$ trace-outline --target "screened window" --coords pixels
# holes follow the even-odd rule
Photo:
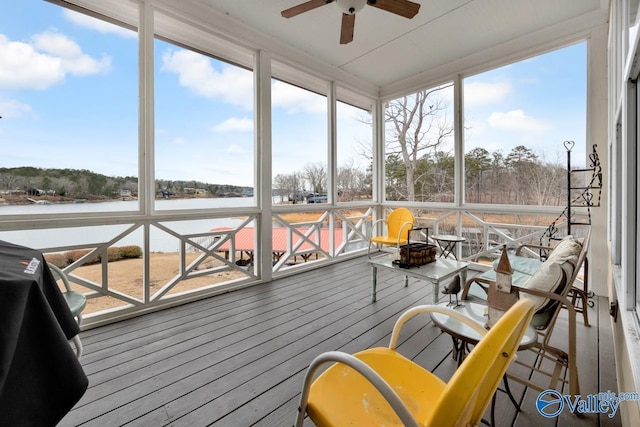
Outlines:
[[[572,151],[572,168],[585,167],[586,147],[586,42],[574,45],[464,79],[465,177],[465,201],[470,203],[556,206],[566,204],[566,158],[565,141],[573,141],[575,145]]]
[[[372,116],[370,112],[342,102],[337,102],[337,198],[339,202],[347,202],[368,201],[372,199],[372,169],[373,145]]]
[[[137,32],[39,0],[26,0],[3,5],[0,20],[0,136],[3,154],[0,158],[0,199],[6,204],[0,213],[13,214],[114,211],[138,210],[138,39]]]
[[[246,69],[187,48],[156,39],[154,48],[155,60],[155,171],[156,209],[191,209],[254,204],[255,159],[254,138],[254,95],[253,72]]]
[[[273,187],[276,204],[280,203],[284,204],[305,203],[312,196],[328,196],[327,105],[326,96],[293,85],[280,80],[272,79],[272,137]]]
[[[392,100],[387,103],[385,114],[385,162],[386,200],[392,200],[431,202],[454,202],[454,147],[453,83],[448,83],[441,86],[423,90],[410,95]]]

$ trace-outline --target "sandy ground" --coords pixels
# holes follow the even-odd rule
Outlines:
[[[122,260],[110,263],[108,270],[108,281],[109,289],[118,291],[135,298],[141,300],[143,296],[143,258]],[[151,253],[150,258],[150,291],[152,295],[179,274],[180,270],[178,253]],[[173,294],[237,278],[244,277],[242,273],[234,271],[229,271],[206,276],[188,279],[183,281],[172,289],[168,294]],[[95,298],[90,298],[83,313],[86,314],[126,305],[126,303],[112,297],[103,296]],[[79,267],[72,274],[98,284],[102,283],[102,271],[101,264]],[[209,258],[201,263],[198,270],[220,265],[220,261],[215,261]],[[186,255],[187,265],[197,258],[198,254],[190,253]],[[83,286],[72,283],[73,290],[84,292]]]
[[[143,258],[116,261],[109,264],[108,273],[108,285],[110,290],[115,290],[140,300],[143,298]],[[180,270],[178,253],[160,253],[150,253],[150,289],[151,295],[160,289],[179,274]],[[245,277],[240,271],[228,271],[211,275],[184,280],[170,291],[169,295],[235,279]],[[111,308],[125,306],[127,303],[112,297],[103,296],[95,298],[90,298],[83,313],[88,314]],[[97,284],[102,284],[102,271],[101,264],[79,267],[72,274]],[[320,213],[310,212],[282,215],[290,223],[313,221],[319,217]],[[198,270],[209,268],[221,265],[219,261],[208,258],[199,265]],[[186,258],[187,266],[199,256],[195,253],[187,253]],[[85,288],[76,284],[71,284],[75,291],[85,292]]]

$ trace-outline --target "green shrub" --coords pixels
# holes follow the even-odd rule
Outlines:
[[[79,259],[84,256],[92,250],[87,249],[82,250],[75,250],[66,252],[67,259],[69,264],[76,262]],[[83,264],[86,265],[95,264],[100,262],[100,256],[96,256],[96,257],[88,260]]]
[[[67,255],[62,253],[51,253],[45,255],[45,260],[49,263],[53,264],[57,267],[62,268],[66,267],[69,264]]]
[[[82,250],[75,250],[62,253],[53,253],[45,255],[45,259],[60,268],[63,268],[76,261],[92,251],[88,249],[84,249]],[[109,247],[107,250],[107,258],[108,262],[118,261],[124,259],[139,258],[143,255],[142,250],[139,246],[129,245],[130,246],[114,247]],[[89,265],[101,262],[101,256],[96,256],[83,263],[83,265]]]
[[[108,262],[112,262],[117,261],[123,259],[121,248],[117,247],[109,247],[107,250],[107,258]]]
[[[124,259],[129,258],[138,258],[142,257],[143,253],[142,250],[139,246],[131,245],[129,246],[123,246],[119,248],[120,257]]]

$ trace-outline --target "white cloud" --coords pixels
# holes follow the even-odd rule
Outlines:
[[[249,132],[253,130],[253,126],[254,124],[252,119],[246,117],[242,118],[238,118],[232,117],[217,125],[213,129],[213,131],[218,132],[228,132],[232,131]]]
[[[185,138],[183,137],[177,137],[172,140],[172,142],[173,144],[178,145],[185,145],[187,142]]]
[[[503,102],[513,89],[511,85],[504,82],[496,83],[475,82],[464,85],[464,101],[466,106],[474,106],[492,104]]]
[[[16,100],[4,99],[0,99],[0,112],[2,113],[2,117],[6,119],[9,118],[18,118],[30,113],[32,109],[30,105],[22,103]]]
[[[232,144],[225,150],[227,153],[236,154],[246,154],[247,152],[247,150],[236,144]]]
[[[498,129],[523,132],[538,131],[545,131],[551,128],[550,124],[543,120],[533,118],[526,115],[523,110],[518,109],[505,113],[497,112],[493,112],[490,116],[488,120],[491,127]]]
[[[35,50],[40,50],[53,56],[72,58],[81,56],[82,52],[79,45],[62,34],[54,32],[46,32],[44,33],[37,34],[32,37],[32,45]]]
[[[326,98],[304,89],[278,81],[272,85],[272,103],[274,107],[278,107],[286,109],[288,113],[295,113],[301,111],[313,113],[321,113],[326,114],[327,108],[327,102]]]
[[[65,36],[59,33],[48,32],[33,36],[33,45],[35,49],[40,50],[52,56],[61,58],[61,68],[63,72],[67,72],[76,75],[90,75],[102,73],[108,71],[111,65],[111,60],[107,56],[99,60],[92,59],[89,55],[83,54],[79,45]]]
[[[105,21],[94,18],[90,16],[73,11],[68,9],[64,9],[63,14],[66,19],[79,26],[97,31],[104,34],[113,34],[128,38],[137,38],[137,32],[110,23]]]
[[[107,72],[111,67],[111,58],[105,57],[100,60],[96,60],[83,53],[79,45],[62,34],[51,32],[34,35],[30,44],[22,42],[10,41],[4,36],[0,34],[0,88],[42,90],[63,82],[68,74],[82,76]]]
[[[169,50],[162,55],[163,65],[161,70],[178,74],[180,84],[200,96],[213,99],[221,99],[229,103],[249,109],[253,109],[253,73],[244,69],[224,64],[221,71],[214,69],[209,58],[194,52],[186,50]]]
[[[252,109],[254,104],[253,91],[253,75],[251,71],[225,64],[219,72],[214,68],[210,59],[203,55],[187,50],[168,50],[162,55],[163,64],[160,70],[174,73],[178,75],[180,85],[187,88],[199,96],[212,99],[220,99],[231,104],[241,106],[248,110]],[[289,114],[301,111],[326,114],[327,104],[326,98],[294,86],[276,80],[272,87],[272,106],[286,109]]]

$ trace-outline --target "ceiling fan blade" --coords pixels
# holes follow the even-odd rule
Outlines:
[[[343,13],[342,18],[341,32],[340,39],[340,44],[345,44],[350,43],[353,39],[354,34],[355,18],[356,14],[347,14]]]
[[[420,4],[412,2],[408,0],[368,0],[367,3],[372,6],[410,19],[414,17],[418,12],[420,8]]]
[[[314,9],[329,3],[333,2],[333,0],[309,0],[309,1],[302,3],[285,10],[281,11],[281,16],[285,18],[290,18],[296,16],[300,14]]]

